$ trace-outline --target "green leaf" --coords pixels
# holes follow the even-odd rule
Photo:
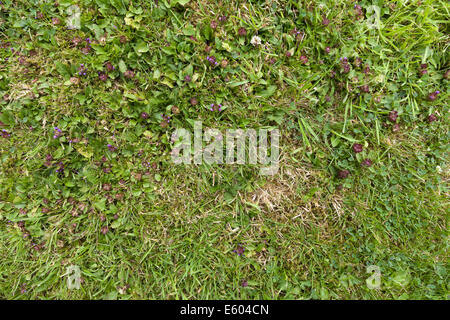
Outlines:
[[[117,220],[113,222],[112,221],[111,228],[115,229],[119,227],[123,224],[123,219],[119,219]]]
[[[91,47],[95,50],[98,55],[104,54],[103,55],[107,54],[104,50],[102,46],[94,44],[92,44]]]
[[[55,63],[56,71],[57,69],[58,73],[64,76],[68,76],[69,74],[67,70],[67,67],[59,61]]]
[[[19,19],[15,21],[13,25],[14,28],[22,28],[27,25],[27,20],[25,19]]]
[[[149,51],[149,49],[147,43],[141,41],[141,42],[138,43],[135,47],[136,48],[134,48],[137,53],[144,53]]]
[[[165,80],[161,81],[161,83],[166,85],[171,88],[175,87],[174,86],[169,80],[170,79],[163,79]]]
[[[256,96],[259,96],[265,98],[272,96],[275,92],[277,88],[277,86],[273,85],[268,87],[264,90],[258,93],[256,93]]]
[[[209,25],[202,27],[202,33],[206,40],[211,40],[213,32],[210,26]]]
[[[195,31],[196,31],[194,27],[192,25],[188,25],[183,31],[183,34],[187,36],[191,36],[195,35]]]
[[[136,95],[129,93],[125,92],[123,95],[128,98],[132,100],[139,101],[139,99]]]
[[[65,182],[65,185],[68,187],[74,187],[75,185],[76,184],[72,181],[69,181]]]
[[[120,60],[119,65],[119,70],[123,73],[127,71],[127,67],[124,61],[122,60]]]
[[[227,52],[231,52],[232,50],[230,45],[226,42],[222,42],[222,48],[226,50]]]
[[[245,84],[249,82],[248,80],[243,80],[245,81],[232,81],[227,83],[228,86],[233,87],[239,86]]]
[[[96,208],[102,211],[105,211],[106,209],[106,199],[102,199],[102,200],[95,202],[94,205]]]
[[[422,60],[422,64],[423,64],[427,61],[428,57],[432,55],[433,51],[429,46],[427,46],[423,55]]]
[[[159,69],[155,69],[157,70],[154,70],[153,77],[154,80],[158,80],[160,78],[161,74],[160,70]]]
[[[392,275],[392,279],[395,284],[402,286],[406,286],[410,281],[410,276],[409,271],[405,270],[401,270],[396,272]]]
[[[142,191],[140,190],[136,190],[138,191],[133,191],[132,194],[134,197],[139,197],[142,193]]]
[[[162,47],[162,51],[167,54],[170,55],[175,55],[176,53],[175,49],[170,47],[166,48],[168,47],[164,47],[163,49]]]
[[[0,115],[0,121],[4,123],[5,124],[9,125],[13,125],[15,122],[13,114],[13,112],[9,111],[2,111],[2,113]]]
[[[170,2],[170,6],[173,7],[177,5],[178,4],[182,5],[183,6],[187,4],[190,0],[171,0]]]
[[[82,155],[87,158],[91,158],[93,156],[93,152],[92,148],[91,148],[81,145],[76,144],[75,146],[74,146],[77,151]]]

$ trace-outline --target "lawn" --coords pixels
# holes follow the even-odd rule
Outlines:
[[[449,1],[440,0],[355,1],[343,0],[303,1],[87,0],[1,0],[0,11],[0,298],[7,299],[448,299],[449,137]],[[278,170],[274,175],[260,175],[261,164],[209,163],[175,164],[171,155],[178,142],[171,135],[180,127],[192,132],[196,121],[222,132],[231,129],[280,130]],[[71,287],[74,266],[81,274],[79,289]]]

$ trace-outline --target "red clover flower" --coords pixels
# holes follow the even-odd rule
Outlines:
[[[370,159],[367,158],[365,159],[361,162],[362,167],[363,166],[370,167],[372,165],[372,161]]]
[[[340,170],[338,173],[338,178],[343,179],[347,178],[350,173],[348,170],[344,169],[345,170]]]
[[[238,32],[239,36],[245,36],[247,33],[246,29],[242,27],[240,28],[239,28]]]
[[[300,56],[300,61],[304,64],[306,64],[308,62],[308,58],[304,55]]]
[[[99,78],[100,80],[105,82],[106,81],[108,80],[108,76],[103,72],[98,71],[100,72],[98,72]]]
[[[435,121],[437,121],[437,116],[434,114],[430,114],[428,117],[428,122],[431,123]]]
[[[398,112],[395,110],[392,111],[391,110],[388,116],[388,119],[392,122],[396,122],[396,121],[398,117]]]
[[[355,143],[352,147],[354,152],[357,153],[359,153],[363,151],[363,146],[361,144]]]

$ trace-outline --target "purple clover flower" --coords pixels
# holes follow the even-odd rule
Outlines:
[[[20,289],[21,294],[23,294],[27,292],[26,287],[26,285],[24,284],[21,285],[21,291]]]
[[[87,69],[85,68],[84,64],[80,64],[80,66],[78,70],[80,71],[78,73],[81,77],[81,75],[86,76],[87,72],[86,74]]]
[[[350,66],[348,62],[348,58],[346,57],[341,57],[340,60],[341,66],[343,70],[344,73],[346,73],[350,72]]]
[[[171,116],[168,116],[164,114],[162,115],[163,121],[164,121],[168,123],[170,122]]]
[[[112,64],[111,62],[107,62],[106,65],[105,65],[108,72],[113,72],[111,71],[115,70],[115,68]]]
[[[98,71],[98,75],[100,80],[104,82],[108,80],[108,76],[103,72]]]
[[[55,139],[59,138],[62,134],[61,128],[60,130],[58,127],[54,127],[54,132],[53,139]]]
[[[151,167],[151,163],[147,161],[143,161],[142,165],[147,168],[150,168]]]
[[[234,250],[232,251],[235,253],[239,256],[242,256],[244,254],[245,248],[240,244],[238,244],[237,248]]]
[[[436,91],[429,94],[428,99],[431,101],[435,100],[440,93],[440,91],[436,90]]]
[[[210,63],[212,65],[218,65],[218,62],[217,62],[215,57],[213,56],[207,56],[207,58],[206,58]]]
[[[302,32],[298,30],[295,28],[291,31],[291,35],[292,34],[298,35],[302,33]]]
[[[5,138],[9,138],[11,136],[4,128],[2,131],[2,137]]]
[[[61,173],[63,172],[65,167],[63,163],[64,162],[60,162],[57,164],[59,168],[55,170],[57,171],[55,172],[59,172],[57,173],[61,172]]]
[[[222,105],[220,104],[211,104],[210,107],[210,111],[220,111],[218,112],[222,111]]]
[[[118,149],[117,148],[117,147],[114,146],[110,144],[107,144],[107,146],[109,150],[109,151],[113,152]]]

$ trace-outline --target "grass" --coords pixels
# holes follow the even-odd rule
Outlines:
[[[0,297],[7,299],[448,299],[448,104],[448,3],[444,1],[268,1],[152,1],[106,0],[20,1],[4,0],[0,5],[0,129],[4,130],[0,139]],[[170,157],[172,132],[177,128],[192,129],[194,119],[221,131],[231,128],[277,128],[281,131],[279,172],[273,176],[260,176],[256,165],[174,165]],[[72,264],[80,267],[83,281],[79,290],[68,290],[66,269]],[[366,283],[369,265],[376,265],[381,271],[381,287],[371,290]],[[81,29],[66,28],[75,4],[80,8]],[[380,7],[380,26],[371,29],[371,4]],[[221,113],[207,110],[211,102],[225,106]],[[250,40],[258,34],[263,45],[253,46]],[[215,68],[205,58],[213,55],[219,63]],[[399,112],[395,123],[388,119],[392,110]],[[361,143],[363,151],[355,154],[351,146]],[[370,167],[360,165],[365,158],[373,161]],[[341,170],[348,170],[348,177],[339,179]],[[168,125],[161,125],[169,114],[172,118]],[[246,30],[245,37],[237,34],[240,27]],[[243,256],[233,251],[243,246]],[[189,102],[192,97],[199,101],[195,106]],[[440,91],[433,101],[428,95]],[[427,74],[419,74],[426,63]],[[438,121],[427,121],[433,113]],[[105,69],[109,61],[115,70]]]

